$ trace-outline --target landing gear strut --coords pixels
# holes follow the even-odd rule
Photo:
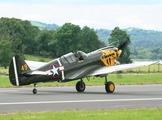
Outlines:
[[[34,84],[33,94],[36,94],[37,93],[36,84]]]
[[[85,84],[82,79],[81,80],[77,82],[76,86],[76,90],[79,92],[84,92],[86,86],[85,85]]]
[[[108,83],[107,76],[105,76],[105,89],[107,93],[113,93],[115,89],[115,84],[114,83],[110,81]]]

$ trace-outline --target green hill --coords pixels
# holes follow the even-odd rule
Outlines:
[[[146,30],[138,28],[134,28],[130,27],[131,28],[123,29],[124,30],[130,35],[131,42],[131,46],[145,47],[145,48],[149,47],[153,47],[162,46],[162,31]],[[103,29],[99,29],[97,30],[96,31],[98,36],[100,40],[104,41],[107,45],[108,43],[108,39],[110,36],[112,30]]]
[[[135,46],[148,48],[153,47],[162,46],[162,31],[146,30],[143,29],[130,27],[131,28],[123,29],[124,30],[130,35],[131,43],[130,45],[135,47]],[[110,35],[112,30],[104,29],[97,29],[96,31],[99,38],[99,40],[103,41],[104,42],[108,45],[108,39]],[[60,27],[56,24],[49,24],[43,23],[36,21],[31,21],[32,25],[36,26],[41,29],[44,29],[55,30]]]
[[[131,28],[124,29],[130,36],[131,42],[130,46],[131,54],[131,58],[134,59],[162,59],[162,31],[146,30],[138,28],[134,28],[130,27]],[[111,31],[112,30],[100,29],[98,30],[96,30],[98,36],[100,40],[104,41],[107,45],[108,43],[108,38],[110,37]]]
[[[143,29],[130,27],[131,28],[124,29],[130,36],[131,42],[130,46],[131,52],[131,58],[136,59],[162,59],[162,40],[162,31],[146,30]],[[100,40],[106,43],[107,46],[108,44],[108,39],[110,36],[112,30],[104,29],[97,29],[96,32]],[[60,27],[61,26],[59,26],[55,24],[49,24],[43,23],[36,21],[31,21],[32,25],[37,26],[41,29],[44,29],[55,30]]]
[[[43,29],[56,30],[58,27],[59,29],[59,26],[55,24],[48,24],[36,21],[30,21],[33,26],[37,26],[39,29]]]

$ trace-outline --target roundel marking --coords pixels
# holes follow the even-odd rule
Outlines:
[[[49,69],[52,74],[51,76],[54,78],[58,78],[60,75],[61,71],[58,65],[56,64],[51,64],[49,67]]]

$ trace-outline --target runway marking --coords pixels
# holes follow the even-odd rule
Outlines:
[[[4,103],[0,103],[0,105],[21,105],[36,104],[51,104],[66,103],[81,103],[96,102],[115,102],[130,101],[147,101],[158,100],[162,100],[162,98],[140,98],[138,99],[116,99],[102,100],[78,100],[64,101],[47,101],[33,102],[16,102]]]

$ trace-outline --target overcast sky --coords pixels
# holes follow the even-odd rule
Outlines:
[[[91,28],[98,29],[102,28],[111,30],[115,28],[117,26],[121,28],[122,29],[130,27],[136,27],[149,30],[157,30],[162,31],[162,0],[0,0],[0,17],[7,17],[11,18],[13,17],[25,20],[30,20],[39,21],[45,23],[50,24],[54,23],[60,26],[62,26],[64,23],[69,22],[81,26],[79,27],[87,26]]]

